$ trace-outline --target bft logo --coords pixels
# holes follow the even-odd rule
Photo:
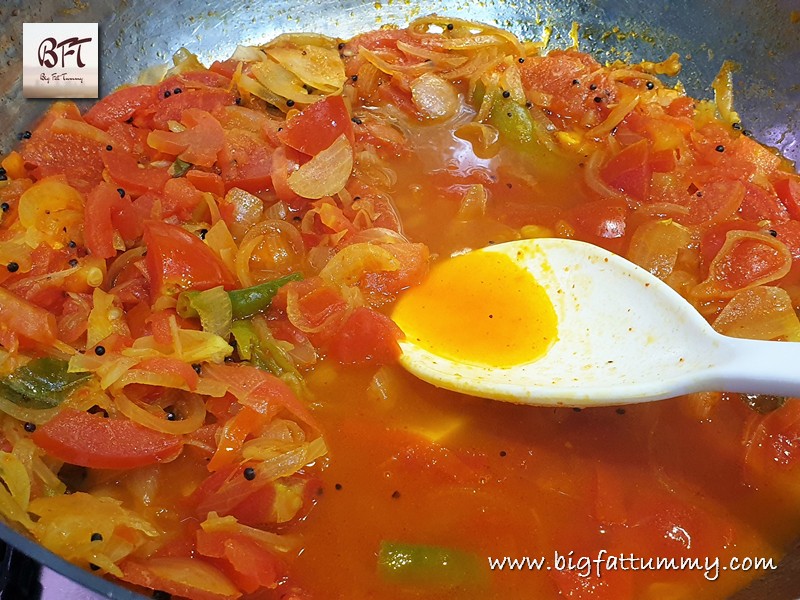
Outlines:
[[[62,68],[67,68],[67,58],[73,54],[75,57],[74,62],[78,68],[82,68],[86,66],[81,57],[82,44],[92,43],[92,38],[79,39],[74,37],[58,42],[55,38],[49,37],[42,41],[39,46],[38,55],[38,60],[41,67],[52,68],[58,65]],[[60,53],[55,51],[60,49]]]
[[[23,95],[27,98],[98,98],[98,58],[99,54],[98,23],[23,23]]]

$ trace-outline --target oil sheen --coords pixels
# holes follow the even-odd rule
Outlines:
[[[529,273],[505,254],[491,251],[477,251],[453,257],[434,266],[428,278],[420,285],[410,290],[399,300],[391,317],[405,333],[406,339],[441,357],[473,365],[505,367],[532,362],[545,354],[557,336],[557,317],[552,303],[544,290]]]

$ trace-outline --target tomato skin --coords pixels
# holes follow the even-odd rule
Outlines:
[[[112,419],[65,407],[51,420],[37,428],[32,440],[49,454],[65,462],[89,468],[104,469],[129,469],[171,460],[177,457],[183,446],[181,438],[152,430],[125,419]]]
[[[106,259],[116,255],[116,250],[113,245],[114,237],[114,228],[112,222],[112,211],[114,206],[120,198],[116,188],[110,184],[103,182],[93,189],[88,196],[85,204],[84,235],[86,246],[93,255]]]
[[[278,135],[279,139],[286,145],[299,151],[312,156],[329,147],[341,134],[345,134],[352,144],[354,138],[351,118],[342,96],[329,96],[310,105],[298,114],[289,120]]]
[[[343,325],[332,341],[329,348],[329,356],[341,364],[390,364],[396,362],[401,353],[397,340],[402,337],[402,333],[392,320],[386,316],[366,307],[357,307]]]
[[[220,285],[227,289],[235,288],[237,283],[235,278],[207,245],[198,237],[178,226],[156,221],[147,221],[144,225],[144,239],[148,252],[145,260],[150,277],[152,297],[171,292],[176,288],[198,290],[206,290]]]
[[[126,121],[134,116],[135,111],[141,108],[150,106],[156,102],[157,96],[157,87],[148,85],[137,85],[124,87],[101,99],[90,108],[84,116],[86,122],[105,131],[113,124]]]

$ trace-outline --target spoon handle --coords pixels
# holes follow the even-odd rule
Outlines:
[[[734,338],[720,335],[720,359],[718,364],[707,373],[712,383],[708,389],[714,388],[732,392],[775,395],[791,397],[800,397],[800,342],[784,342],[764,341]]]

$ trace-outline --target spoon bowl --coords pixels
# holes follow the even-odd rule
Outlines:
[[[684,298],[652,274],[621,257],[588,243],[563,239],[537,239],[508,242],[473,251],[505,254],[544,289],[557,315],[557,335],[541,358],[519,364],[499,367],[491,364],[491,355],[485,364],[468,363],[432,352],[413,335],[401,341],[401,363],[409,372],[437,386],[471,395],[526,404],[582,407],[627,404],[664,399],[698,391],[724,391],[792,396],[800,392],[800,343],[744,340],[719,335]],[[476,281],[476,285],[492,285],[492,281]],[[459,310],[454,297],[453,310]]]

